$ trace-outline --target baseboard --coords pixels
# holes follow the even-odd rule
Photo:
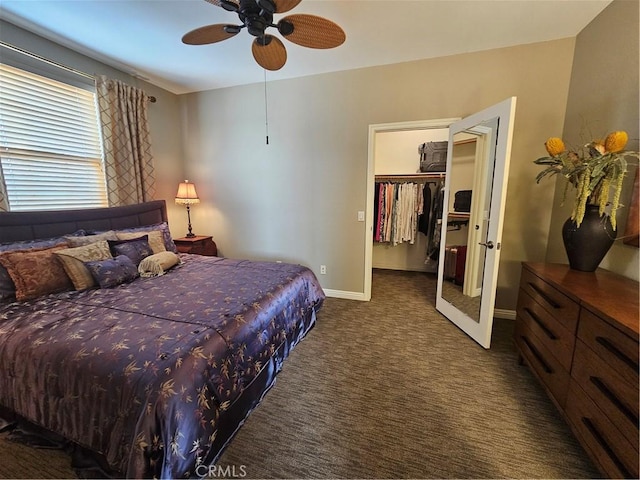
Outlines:
[[[511,320],[515,320],[516,316],[516,311],[514,310],[500,309],[494,309],[494,318],[506,319]]]
[[[363,292],[356,292],[344,291],[328,289],[323,289],[327,297],[338,298],[351,300],[364,301],[368,301],[365,297]]]
[[[360,301],[368,301],[365,297],[363,292],[354,292],[337,290],[327,289],[323,289],[327,297],[344,299]],[[498,309],[494,309],[494,317],[502,319],[515,320],[516,316],[516,310]]]

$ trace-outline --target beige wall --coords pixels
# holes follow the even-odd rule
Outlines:
[[[156,170],[156,199],[166,199],[168,208],[170,227],[181,235],[186,232],[186,213],[174,205],[173,199],[179,183],[184,175],[180,121],[179,97],[162,89],[106,65],[42,38],[4,21],[0,21],[0,38],[5,42],[61,64],[89,74],[104,75],[121,80],[145,90],[148,94],[157,97],[157,102],[149,105],[149,117],[151,137]]]
[[[566,116],[562,136],[568,145],[581,145],[596,137],[604,137],[609,131],[624,130],[629,133],[630,140],[627,149],[638,151],[639,121],[639,35],[639,2],[635,0],[615,0],[577,36]],[[568,263],[561,236],[562,225],[571,213],[571,201],[566,202],[564,207],[560,206],[564,184],[558,180],[548,244],[547,260],[551,262]],[[638,280],[640,268],[639,250],[618,240],[601,263],[601,267]],[[628,206],[634,173],[631,168],[621,202]],[[624,208],[618,214],[618,237],[623,236],[628,209]],[[547,136],[558,136],[550,128]],[[540,157],[545,151],[539,148]]]
[[[224,256],[300,262],[319,272],[319,264],[327,265],[327,274],[319,276],[324,288],[349,292],[363,292],[364,248],[369,238],[362,222],[357,222],[356,211],[365,210],[368,127],[372,124],[466,116],[512,96],[518,96],[497,302],[497,308],[515,309],[521,260],[544,261],[551,209],[540,209],[539,205],[551,205],[554,185],[535,185],[535,156],[549,132],[562,130],[574,45],[574,38],[413,62],[271,82],[267,84],[268,96],[270,145],[265,145],[264,85],[258,84],[184,95],[183,102],[184,136],[187,173],[195,183],[204,202],[194,209],[194,228],[200,233],[213,234]]]

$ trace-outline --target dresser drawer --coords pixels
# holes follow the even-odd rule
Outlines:
[[[575,335],[580,309],[579,304],[574,301],[543,280],[526,269],[522,269],[520,288],[524,291],[553,317],[559,322],[573,335]]]
[[[574,333],[568,330],[563,325],[538,303],[524,290],[520,290],[518,298],[517,311],[517,315],[518,321],[523,323],[558,360],[568,372],[571,367],[575,338]]]
[[[629,441],[637,446],[639,432],[638,425],[639,403],[639,396],[637,378],[635,384],[627,382],[621,375],[581,341],[577,340],[573,366],[571,376],[607,416],[611,421]]]
[[[607,417],[579,386],[572,379],[570,386],[566,404],[566,414],[582,444],[602,471],[611,478],[638,478],[639,471],[638,464],[639,460],[637,446],[637,440],[633,445],[624,437]]]
[[[526,362],[538,377],[561,408],[563,408],[566,400],[569,380],[569,372],[563,368],[561,364],[530,330],[521,322],[517,322],[515,332],[515,341],[522,355]]]
[[[638,385],[639,351],[638,341],[626,335],[588,310],[583,308],[581,312],[578,336],[583,342],[624,378],[632,384]]]

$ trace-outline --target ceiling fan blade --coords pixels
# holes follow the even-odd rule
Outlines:
[[[195,29],[185,34],[182,38],[183,43],[191,45],[201,45],[219,42],[235,36],[241,29],[236,25],[218,24],[214,24]],[[224,28],[228,27],[230,31]]]
[[[273,0],[275,7],[275,13],[283,13],[291,10],[297,6],[302,0]]]
[[[342,44],[346,39],[346,35],[342,28],[335,23],[322,17],[306,14],[294,14],[285,17],[278,22],[278,28],[281,34],[288,40],[299,45],[312,48],[323,49],[333,48]],[[292,32],[288,33],[290,26],[293,26]]]
[[[278,38],[271,35],[265,35],[264,40],[258,36],[252,43],[252,53],[257,63],[265,69],[273,71],[278,70],[286,63],[287,55],[285,46]]]
[[[240,7],[239,2],[239,0],[204,0],[207,2],[214,5],[226,9],[224,10],[233,11],[238,11],[239,7]]]

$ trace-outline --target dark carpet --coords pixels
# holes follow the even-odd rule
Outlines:
[[[595,478],[599,475],[548,398],[525,366],[519,366],[512,340],[513,321],[496,319],[491,350],[484,350],[435,310],[435,276],[423,273],[374,270],[371,303],[328,298],[319,315],[317,325],[291,355],[272,390],[246,422],[219,461],[216,478],[506,478]],[[61,451],[41,450],[10,442],[0,433],[0,478],[72,478],[74,474],[67,456]]]

